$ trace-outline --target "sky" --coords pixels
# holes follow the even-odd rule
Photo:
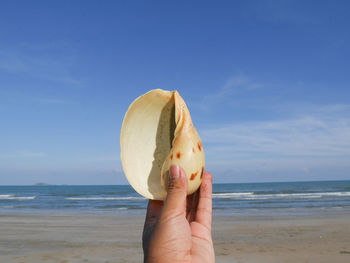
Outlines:
[[[211,171],[216,183],[328,180],[350,180],[350,30],[349,1],[251,1],[7,1],[0,2],[0,185],[24,185],[42,182],[53,184],[127,184],[121,168],[119,139],[122,120],[129,105],[135,98],[152,89],[178,90],[188,105],[194,123],[202,140],[206,156],[206,170]]]

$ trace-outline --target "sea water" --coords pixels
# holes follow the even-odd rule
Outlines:
[[[350,211],[350,181],[328,181],[306,182],[257,183],[213,184],[213,205],[214,213],[233,214],[289,214],[322,213],[345,212]],[[123,185],[59,186],[54,185],[50,186],[0,186],[0,212],[39,212],[62,213],[144,213],[147,206],[147,200],[135,192],[130,186]]]

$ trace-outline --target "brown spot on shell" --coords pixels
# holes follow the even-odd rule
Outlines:
[[[181,157],[181,153],[179,151],[176,155],[177,159],[180,159]]]
[[[204,171],[204,166],[202,166],[201,172],[200,179],[202,179]]]
[[[192,152],[195,153],[195,150],[193,146],[192,148]]]
[[[197,143],[197,145],[200,152],[202,150],[202,146],[200,142]]]
[[[173,157],[173,154],[171,154],[170,158],[172,161]]]
[[[192,173],[190,179],[191,181],[195,179],[198,173],[197,171],[196,173]]]

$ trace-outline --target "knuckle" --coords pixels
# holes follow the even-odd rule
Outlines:
[[[209,185],[206,183],[202,183],[201,188],[201,193],[202,197],[209,198],[211,199],[212,192],[211,187],[211,185]]]
[[[209,172],[205,172],[203,176],[204,176],[204,179],[210,181],[211,184],[212,182],[212,178],[213,180],[212,174]]]
[[[198,207],[197,209],[197,213],[198,212],[209,214],[211,215],[211,209],[208,207]]]
[[[184,184],[183,184],[180,182],[173,182],[169,184],[168,187],[168,192],[179,192],[184,191]]]
[[[175,195],[184,193],[185,192],[183,188],[179,187],[170,187],[172,188],[168,188],[168,195],[172,195],[176,194]]]

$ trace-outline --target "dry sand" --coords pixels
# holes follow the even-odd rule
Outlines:
[[[143,224],[143,215],[103,215],[81,214],[40,214],[18,213],[0,213],[0,263],[33,263],[50,262],[67,263],[88,262],[105,263],[128,262],[142,262],[141,236]],[[217,263],[231,262],[268,263],[296,262],[301,263],[350,263],[350,214],[339,214],[323,216],[214,216],[213,234]]]

